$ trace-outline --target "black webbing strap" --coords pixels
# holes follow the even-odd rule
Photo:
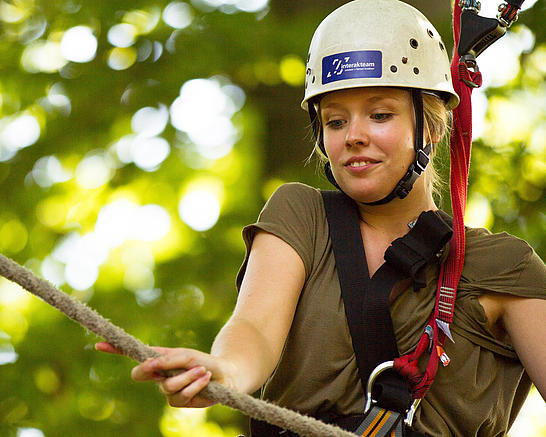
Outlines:
[[[321,191],[327,216],[345,310],[362,385],[365,390],[370,373],[378,364],[391,360],[399,355],[390,317],[388,301],[393,286],[405,277],[403,273],[385,262],[370,280],[360,229],[358,209],[353,200],[342,192],[336,191]],[[386,372],[379,377],[374,387],[380,391],[374,394],[374,399],[384,408],[404,414],[411,402],[411,397],[406,384],[396,372]]]

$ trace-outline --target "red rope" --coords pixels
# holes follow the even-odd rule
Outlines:
[[[460,98],[460,104],[453,111],[453,122],[450,140],[451,174],[450,188],[453,216],[453,234],[450,244],[450,251],[447,259],[441,267],[438,283],[437,297],[434,311],[428,322],[433,332],[432,345],[428,333],[423,334],[415,351],[394,360],[394,367],[401,375],[406,377],[410,385],[414,399],[419,399],[424,397],[435,377],[440,359],[447,358],[442,355],[446,334],[439,327],[437,321],[443,322],[448,326],[452,321],[456,292],[464,264],[465,242],[464,215],[467,197],[467,186],[472,138],[472,120],[471,93],[474,88],[481,86],[481,73],[469,71],[465,63],[457,59],[456,51],[451,63],[451,71],[454,88]],[[461,8],[455,0],[453,19],[453,31],[455,47],[457,47],[460,35],[460,22]],[[417,366],[418,359],[428,348],[431,353],[425,372],[420,372]]]

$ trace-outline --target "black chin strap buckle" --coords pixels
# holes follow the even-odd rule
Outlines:
[[[396,187],[394,193],[398,198],[403,199],[408,195],[417,179],[425,170],[430,161],[429,155],[433,146],[429,143],[425,148],[416,150],[415,161],[411,165],[405,175]]]
[[[415,163],[415,171],[416,171],[420,174],[425,170],[430,161],[430,159],[428,155],[423,149],[419,149],[416,154]],[[430,148],[430,145],[426,146]]]

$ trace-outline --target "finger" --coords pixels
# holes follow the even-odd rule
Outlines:
[[[154,346],[150,348],[162,355],[172,352],[177,350],[173,348],[164,347]]]
[[[113,346],[109,343],[105,342],[100,342],[95,344],[95,349],[98,351],[114,354],[124,355],[123,354],[119,349],[118,349]]]
[[[162,369],[160,363],[154,358],[150,358],[145,361],[139,365],[133,368],[131,372],[131,376],[133,380],[138,381],[158,380],[159,378],[163,379],[165,378],[161,377]]]
[[[171,395],[185,389],[189,385],[206,374],[206,370],[203,366],[198,366],[172,377],[166,378],[159,384],[161,392],[166,395]]]
[[[172,374],[173,369],[176,374],[181,373],[185,370],[201,365],[197,358],[201,355],[196,351],[182,349],[158,348],[153,349],[163,354],[156,358],[152,358],[145,361],[140,365],[134,368],[132,374],[133,379],[139,381],[152,379],[151,376],[155,373],[163,376]]]
[[[167,396],[169,404],[174,407],[202,407],[211,405],[213,402],[197,396],[209,383],[212,375],[210,371],[208,371],[202,376],[195,380],[181,391]]]

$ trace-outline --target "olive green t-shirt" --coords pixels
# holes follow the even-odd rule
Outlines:
[[[465,263],[457,294],[454,318],[451,328],[455,343],[447,341],[445,350],[452,362],[446,367],[441,367],[431,388],[419,406],[415,418],[414,429],[435,436],[502,436],[506,433],[525,399],[531,384],[509,340],[500,341],[488,330],[486,314],[476,298],[484,293],[491,292],[546,299],[546,267],[527,243],[505,233],[493,234],[484,229],[467,229]],[[280,187],[266,203],[256,223],[245,227],[243,234],[247,249],[247,256],[237,278],[240,287],[253,238],[258,231],[266,231],[279,237],[292,246],[301,258],[305,267],[306,279],[301,293],[292,325],[278,366],[262,390],[262,397],[283,406],[314,416],[362,414],[365,398],[360,381],[341,294],[322,198],[319,190],[299,183],[290,183]],[[423,331],[426,322],[433,309],[438,271],[437,261],[426,266],[427,286],[415,292],[410,286],[389,305],[399,353],[406,354],[414,349]]]

